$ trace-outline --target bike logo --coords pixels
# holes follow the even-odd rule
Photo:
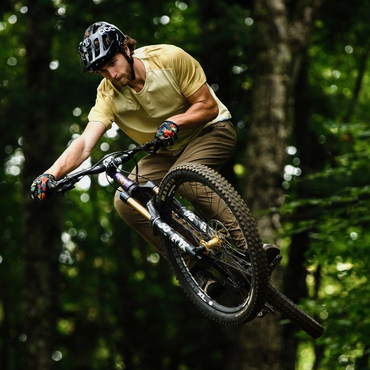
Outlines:
[[[171,227],[167,224],[162,222],[157,222],[157,227],[162,230],[163,230],[166,235],[170,230],[171,232]]]
[[[182,238],[178,235],[177,234],[173,234],[170,238],[170,240],[174,243],[180,248],[184,251],[186,251],[186,247],[190,247],[190,245]]]

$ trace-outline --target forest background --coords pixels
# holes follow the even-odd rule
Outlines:
[[[175,370],[219,369],[278,370],[344,369],[349,370],[369,369],[370,340],[369,249],[369,200],[370,74],[368,61],[370,46],[370,2],[366,0],[213,0],[166,1],[68,0],[6,1],[0,2],[0,159],[4,169],[0,173],[0,370],[162,369]],[[113,23],[138,41],[138,47],[155,43],[170,43],[182,47],[200,61],[206,72],[209,83],[232,113],[238,136],[238,146],[234,157],[223,173],[242,194],[255,215],[264,241],[273,242],[281,247],[284,258],[274,278],[284,292],[326,327],[323,337],[314,341],[283,318],[271,315],[239,327],[223,327],[202,316],[187,300],[162,259],[119,219],[112,208],[113,190],[100,179],[94,177],[63,197],[55,196],[48,202],[38,203],[30,201],[29,186],[34,178],[48,168],[70,141],[83,131],[89,109],[93,105],[99,77],[82,74],[77,47],[85,29],[98,19]],[[108,152],[127,148],[132,142],[114,128],[108,132],[89,160],[92,164]]]

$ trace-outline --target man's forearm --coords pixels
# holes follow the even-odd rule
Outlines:
[[[85,148],[83,141],[78,138],[62,153],[62,154],[54,163],[45,173],[51,174],[57,179],[61,178],[78,167],[90,156],[91,150]]]

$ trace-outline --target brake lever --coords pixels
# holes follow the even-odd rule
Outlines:
[[[60,194],[64,194],[66,192],[75,188],[75,184],[69,183],[70,184],[66,184],[62,186],[63,187],[57,189],[57,193]]]
[[[66,192],[75,188],[75,184],[82,178],[78,178],[74,179],[73,180],[66,176],[66,177],[62,179],[59,183],[57,181],[57,188],[56,190],[58,194],[63,194]]]
[[[148,148],[144,149],[146,150],[148,154],[156,154],[158,151],[161,145],[161,140],[157,138],[155,138],[150,142],[146,143],[147,146],[148,144]],[[152,148],[154,149],[151,149]]]

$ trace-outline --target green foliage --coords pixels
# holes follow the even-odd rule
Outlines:
[[[182,47],[201,61],[207,73],[209,83],[232,112],[239,136],[239,146],[235,156],[236,170],[243,174],[244,148],[250,110],[250,90],[253,85],[252,45],[259,41],[252,39],[253,20],[248,6],[239,1],[143,1],[125,2],[114,0],[55,1],[55,25],[50,64],[53,71],[48,100],[32,106],[38,98],[25,93],[25,59],[30,52],[25,50],[24,40],[31,1],[24,3],[9,1],[0,3],[0,154],[3,170],[0,174],[1,207],[0,214],[0,367],[13,370],[25,368],[22,358],[24,344],[27,340],[22,313],[22,237],[22,191],[30,185],[22,183],[20,177],[24,161],[22,146],[25,114],[32,109],[51,109],[55,118],[49,125],[57,144],[44,156],[50,164],[72,139],[82,132],[89,110],[93,103],[99,77],[82,74],[76,49],[83,32],[90,23],[102,19],[116,24],[138,41],[138,47],[152,43],[173,43]],[[306,280],[310,296],[301,302],[308,312],[314,312],[326,328],[325,336],[313,345],[302,336],[299,369],[308,370],[306,353],[312,365],[315,358],[314,349],[321,348],[324,352],[319,369],[342,368],[352,370],[364,353],[370,340],[368,267],[369,263],[369,194],[368,167],[370,152],[368,142],[370,133],[368,108],[370,76],[366,68],[369,46],[369,3],[363,0],[349,1],[327,1],[317,20],[308,55],[308,87],[305,93],[311,112],[311,128],[323,156],[320,170],[306,165],[309,155],[292,139],[298,150],[289,164],[296,169],[302,167],[306,172],[285,173],[284,182],[288,201],[280,211],[286,220],[283,232],[286,251],[290,246],[290,238],[297,233],[308,233],[310,242],[306,257]],[[220,333],[220,328],[199,314],[189,303],[172,277],[164,260],[118,218],[113,208],[113,189],[92,178],[91,183],[69,192],[65,197],[59,262],[60,280],[57,319],[58,344],[52,356],[59,369],[159,369],[224,369],[223,352],[228,346]],[[90,160],[95,162],[108,152],[128,147],[131,141],[112,130],[102,141]],[[284,257],[285,267],[290,262]]]
[[[325,336],[318,341],[326,350],[320,369],[332,369],[333,361],[337,362],[339,367],[353,366],[358,358],[363,356],[369,339],[369,323],[367,317],[369,302],[368,265],[370,264],[369,249],[370,236],[369,227],[370,188],[367,173],[368,163],[370,159],[370,149],[367,143],[369,124],[329,124],[324,128],[336,144],[336,156],[332,156],[324,171],[304,178],[305,187],[313,189],[311,198],[301,199],[286,203],[281,212],[290,220],[285,227],[285,235],[302,232],[309,232],[310,247],[306,255],[308,261],[306,281],[310,289],[310,299],[304,305],[309,312],[314,312],[326,328]]]
[[[360,369],[369,367],[368,352],[369,332],[367,316],[369,304],[368,272],[369,258],[369,187],[368,166],[370,151],[368,144],[369,131],[368,96],[368,84],[369,74],[366,67],[368,60],[368,29],[369,3],[361,1],[353,3],[327,1],[321,10],[308,52],[306,104],[311,115],[310,122],[312,136],[300,137],[294,141],[298,153],[292,152],[289,175],[285,174],[288,184],[283,184],[287,191],[287,201],[281,211],[286,221],[282,234],[286,239],[287,248],[303,248],[299,245],[290,245],[291,237],[300,233],[308,235],[309,245],[306,254],[306,282],[309,289],[309,298],[302,301],[303,307],[315,314],[325,327],[324,336],[313,345],[302,342],[299,370],[314,368],[315,357],[317,369]],[[305,359],[304,354],[311,356],[311,360]],[[299,127],[303,122],[297,121]],[[322,358],[318,355],[323,351]]]

